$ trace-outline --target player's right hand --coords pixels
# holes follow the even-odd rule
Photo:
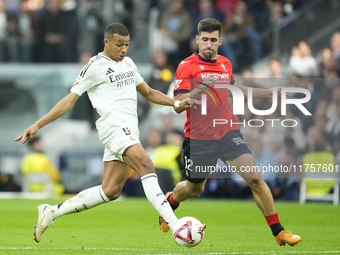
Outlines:
[[[28,140],[32,141],[34,136],[39,132],[39,129],[37,125],[33,124],[33,125],[26,129],[21,135],[14,139],[15,142],[20,141],[21,141],[22,144],[26,143]]]
[[[180,102],[180,108],[189,109],[187,108],[192,108],[196,109],[197,108],[196,105],[200,105],[201,103],[202,102],[196,99],[188,98],[185,99]]]

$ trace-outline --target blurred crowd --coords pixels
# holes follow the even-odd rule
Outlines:
[[[271,44],[270,35],[272,31],[276,26],[289,19],[294,12],[311,1],[307,0],[259,0],[255,1],[251,0],[189,0],[185,1],[181,0],[175,0],[171,1],[156,1],[161,12],[159,23],[159,31],[154,32],[153,42],[155,48],[162,48],[168,53],[174,64],[188,56],[188,52],[191,52],[196,49],[195,36],[197,33],[197,26],[200,20],[209,17],[219,20],[223,25],[222,36],[224,41],[220,49],[220,53],[230,59],[233,64],[233,69],[238,72],[242,66],[246,66],[255,63],[271,50]]]
[[[298,9],[313,0],[173,0],[169,1],[161,0],[146,0],[142,1],[124,0],[0,0],[0,61],[19,62],[84,62],[90,56],[96,54],[102,50],[103,31],[107,24],[114,22],[122,22],[129,30],[134,41],[133,35],[136,31],[147,27],[150,9],[155,9],[159,11],[157,28],[151,32],[154,39],[150,42],[154,50],[162,49],[168,54],[170,63],[176,66],[179,61],[196,49],[194,38],[197,33],[197,25],[200,20],[207,17],[212,17],[222,22],[224,43],[221,48],[221,53],[228,57],[232,62],[235,70],[258,61],[266,52],[270,51],[270,41],[265,35],[275,26],[287,19]]]
[[[100,0],[0,0],[0,61],[19,62],[48,62],[52,63],[79,62],[86,62],[89,57],[103,50],[103,33],[107,24],[114,22],[123,22],[130,30],[132,19],[131,9],[133,2],[128,0],[122,1]]]

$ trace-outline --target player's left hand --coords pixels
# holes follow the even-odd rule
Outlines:
[[[26,129],[21,135],[14,139],[14,141],[21,141],[22,144],[26,143],[28,140],[32,141],[34,136],[39,132],[39,129],[37,125],[33,124],[33,125]]]
[[[201,103],[202,102],[196,99],[188,98],[187,98],[183,100],[182,100],[179,105],[179,108],[183,108],[185,109],[192,108],[196,109],[197,108],[196,105],[200,105]]]

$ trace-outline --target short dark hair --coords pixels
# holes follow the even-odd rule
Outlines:
[[[117,34],[121,36],[129,36],[129,32],[128,30],[123,24],[119,23],[112,23],[108,25],[105,30],[105,37],[110,37],[114,35],[115,34]]]
[[[198,35],[200,35],[202,31],[203,32],[207,32],[211,33],[218,30],[220,38],[221,36],[222,30],[222,26],[221,22],[215,19],[211,18],[207,18],[202,20],[201,20],[198,25]]]

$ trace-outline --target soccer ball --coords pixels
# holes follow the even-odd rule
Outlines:
[[[177,223],[175,225],[173,233],[173,237],[176,243],[181,246],[184,247],[188,248],[196,246],[203,240],[204,234],[205,225],[204,225],[197,219],[193,217],[182,217],[184,218],[179,219]]]

